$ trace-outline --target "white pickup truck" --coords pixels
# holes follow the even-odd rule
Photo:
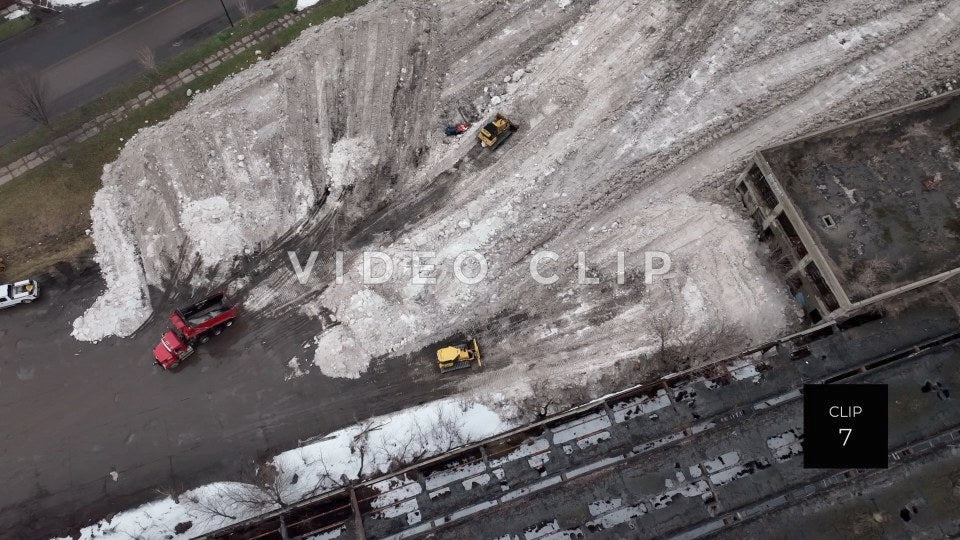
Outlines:
[[[36,281],[32,280],[25,280],[11,284],[0,284],[0,309],[10,307],[22,303],[26,304],[36,300],[39,296],[39,287]]]

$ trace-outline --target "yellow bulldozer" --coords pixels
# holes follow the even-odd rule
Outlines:
[[[495,149],[505,142],[514,132],[518,130],[518,126],[510,121],[507,117],[497,112],[495,117],[482,128],[478,131],[477,136],[482,146],[491,150]]]
[[[482,367],[480,352],[476,339],[470,339],[460,344],[446,346],[437,350],[437,359],[440,372],[443,373],[471,367],[474,362],[478,367]]]

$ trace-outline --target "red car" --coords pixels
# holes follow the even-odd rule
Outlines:
[[[163,335],[161,342],[153,349],[156,363],[166,369],[175,368],[185,359],[195,352],[195,345],[208,342],[211,336],[218,335],[226,328],[232,326],[240,308],[230,305],[222,291],[188,307],[177,310],[169,317],[174,328]]]

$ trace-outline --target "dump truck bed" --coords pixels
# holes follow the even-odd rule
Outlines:
[[[218,293],[188,307],[176,310],[170,319],[173,324],[188,340],[196,336],[214,328],[236,317],[238,310],[237,306],[232,306],[225,297],[224,293]]]

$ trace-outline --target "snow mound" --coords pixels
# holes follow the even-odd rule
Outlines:
[[[338,325],[320,335],[315,338],[316,350],[313,364],[320,368],[321,373],[329,377],[358,378],[366,372],[372,357],[369,352],[358,346],[352,332],[342,325]]]
[[[213,266],[241,254],[247,244],[243,231],[243,225],[238,215],[231,207],[230,203],[222,195],[190,202],[185,205],[181,217],[181,225],[188,236],[196,240],[196,251],[206,266]]]
[[[128,224],[122,220],[124,200],[118,187],[106,187],[96,194],[94,201],[92,235],[99,248],[95,257],[107,286],[106,290],[85,313],[73,322],[72,337],[82,341],[98,341],[110,335],[125,337],[131,334],[144,323],[151,314],[150,299],[137,248],[128,229]]]

